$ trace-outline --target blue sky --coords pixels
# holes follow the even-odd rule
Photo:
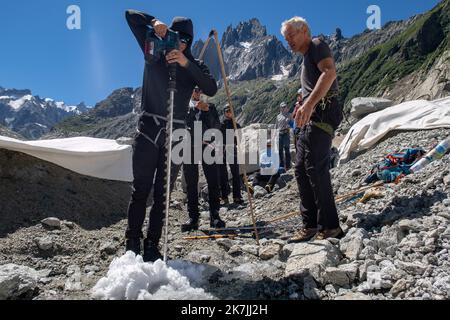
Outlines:
[[[279,31],[281,22],[295,15],[301,15],[309,21],[314,34],[332,34],[337,27],[342,28],[344,36],[348,37],[364,31],[368,15],[366,11],[369,5],[375,4],[381,7],[382,24],[392,20],[400,20],[428,10],[437,4],[439,0],[347,0],[343,1],[329,0],[302,1],[286,0],[265,1],[247,0],[233,0],[219,1],[195,0],[185,1],[175,0],[169,1],[129,0],[2,0],[0,11],[0,86],[8,88],[31,89],[35,95],[53,98],[71,104],[77,104],[83,101],[91,106],[108,96],[114,90],[121,87],[139,87],[142,80],[143,60],[138,47],[124,19],[124,11],[129,8],[143,10],[170,24],[173,16],[187,16],[193,19],[197,38],[205,38],[212,28],[217,29],[221,35],[228,25],[255,17],[268,27],[268,32],[281,38]],[[68,30],[66,26],[68,16],[66,12],[68,5],[78,5],[81,9],[81,30]]]

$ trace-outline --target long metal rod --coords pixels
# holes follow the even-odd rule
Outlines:
[[[222,51],[218,37],[217,30],[212,30],[210,34],[214,34],[217,50],[218,55],[221,67],[221,71],[224,83],[225,90],[228,98],[228,101],[232,116],[232,120],[235,133],[239,132],[238,131],[237,123],[233,106],[226,73]],[[256,239],[258,246],[260,245],[259,240],[259,235],[258,230],[256,226],[256,219],[254,214],[253,205],[253,201],[252,196],[250,192],[249,182],[248,177],[246,172],[244,172],[243,177],[244,183],[246,187],[248,196],[249,206],[252,218]],[[241,140],[239,134],[236,134],[237,142],[238,146],[242,145],[241,144]]]
[[[164,255],[164,262],[167,262],[168,256],[168,237],[169,219],[170,197],[170,188],[171,184],[170,182],[171,178],[172,158],[172,147],[173,137],[172,133],[173,129],[174,107],[174,103],[175,89],[171,87],[170,92],[170,98],[168,120],[166,130],[166,165],[166,179],[165,183],[166,189],[165,199],[166,203],[165,212],[165,220]]]

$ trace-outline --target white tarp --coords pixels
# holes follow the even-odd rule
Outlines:
[[[389,132],[395,130],[427,130],[441,128],[450,128],[450,96],[442,99],[431,101],[419,100],[406,102],[386,109],[369,115],[354,125],[349,132],[339,147],[340,159],[341,164],[351,160],[351,153],[356,153],[368,149],[374,145],[380,140]]]
[[[120,145],[114,140],[100,139],[82,137],[63,139],[32,141],[22,141],[6,137],[0,136],[0,148],[21,152],[32,156],[55,164],[80,174],[102,179],[129,182],[133,181],[132,168],[132,146]]]

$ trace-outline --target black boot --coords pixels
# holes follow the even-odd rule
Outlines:
[[[126,252],[131,251],[137,255],[141,255],[141,239],[139,238],[130,238],[126,240]]]
[[[152,263],[157,261],[158,260],[163,260],[163,257],[159,251],[158,246],[158,245],[147,239],[144,242],[144,254],[143,258],[144,262],[150,262]]]
[[[219,213],[218,211],[211,212],[210,223],[211,228],[218,229],[222,229],[226,228],[226,223],[220,218]]]
[[[198,219],[190,218],[189,218],[187,222],[181,226],[181,230],[183,233],[188,232],[189,232],[200,229],[199,228],[199,223]]]

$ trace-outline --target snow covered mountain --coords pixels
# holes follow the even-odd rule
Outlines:
[[[76,106],[69,106],[62,102],[55,101],[49,98],[41,98],[38,96],[33,96],[31,90],[25,90],[7,89],[0,87],[0,124],[28,139],[38,139],[43,135],[50,131],[53,126],[67,118],[76,115],[80,115],[89,109],[83,102]]]
[[[298,71],[299,63],[294,63],[298,57],[288,50],[276,36],[272,35],[268,35],[266,27],[262,25],[258,19],[254,18],[250,20],[241,22],[234,28],[231,24],[224,33],[222,37],[221,44],[223,51],[225,64],[230,80],[239,81],[252,80],[260,78],[270,78],[274,80],[282,80],[295,75]],[[211,41],[205,52],[204,60],[211,70],[211,72],[217,79],[221,79],[220,68],[220,64],[218,63],[217,52],[214,41]],[[201,39],[194,44],[193,51],[194,56],[199,56],[204,44]]]

